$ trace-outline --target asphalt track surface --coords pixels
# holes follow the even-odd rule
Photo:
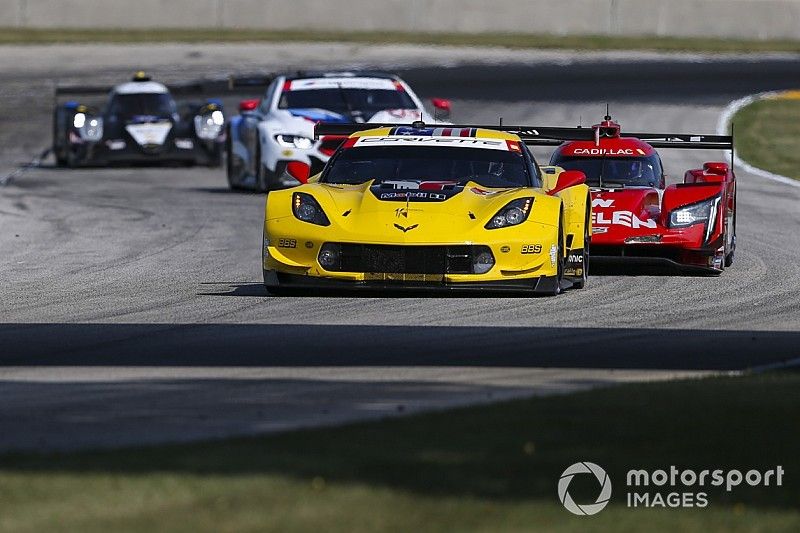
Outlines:
[[[228,192],[222,170],[198,168],[134,168],[62,170],[45,165],[18,174],[0,194],[0,450],[102,447],[221,437],[344,422],[536,394],[558,393],[625,381],[663,379],[780,363],[800,356],[799,188],[740,173],[737,263],[720,277],[688,277],[660,271],[605,270],[591,278],[587,289],[552,298],[390,296],[269,297],[261,286],[260,253],[263,195]],[[800,59],[794,56],[704,59],[659,57],[623,58],[564,54],[518,63],[478,64],[479,58],[439,66],[401,49],[392,56],[402,74],[424,96],[453,97],[456,121],[550,125],[590,124],[600,118],[608,101],[615,116],[628,130],[713,133],[720,113],[729,100],[754,92],[800,85]],[[43,47],[41,63],[10,69],[0,84],[0,178],[46,147],[49,141],[51,69],[63,77],[99,83],[130,74],[132,60],[118,67],[58,64]],[[668,174],[680,178],[686,169],[726,156],[720,152],[662,151]],[[191,72],[226,73],[214,61],[169,65],[169,49],[152,73],[177,79]],[[332,66],[348,64],[348,55],[326,60]]]

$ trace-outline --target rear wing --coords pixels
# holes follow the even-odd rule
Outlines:
[[[277,76],[277,74],[271,73],[257,73],[259,74],[232,75],[227,78],[227,89],[230,91],[234,91],[244,89],[256,89],[263,90],[273,82]]]
[[[533,146],[556,146],[569,141],[589,141],[596,140],[596,130],[592,128],[571,128],[530,126],[476,125],[453,125],[425,124],[417,122],[409,125],[369,123],[355,124],[317,124],[314,129],[316,138],[328,135],[347,136],[356,132],[379,128],[413,127],[418,128],[451,129],[473,129],[477,128],[500,131],[518,135],[525,144]],[[714,149],[733,150],[733,136],[694,134],[648,133],[635,133],[623,132],[620,136],[637,138],[649,144],[654,148],[705,149]]]
[[[233,76],[221,78],[202,79],[184,82],[164,84],[173,96],[183,97],[196,96],[215,96],[238,93],[251,94],[255,92],[259,93],[276,77],[273,75],[255,75],[251,76]],[[56,84],[54,91],[54,99],[57,103],[59,98],[66,97],[105,95],[112,91],[115,85],[62,85]]]

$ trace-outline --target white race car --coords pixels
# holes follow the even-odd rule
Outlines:
[[[243,100],[240,105],[240,114],[229,121],[226,147],[228,181],[232,189],[251,189],[267,191],[299,185],[320,171],[326,162],[347,136],[326,136],[314,141],[314,126],[318,123],[362,123],[366,122],[404,124],[419,120],[429,123],[441,122],[450,116],[450,101],[438,98],[431,99],[436,116],[431,116],[424,108],[421,100],[404,81],[395,75],[378,72],[329,72],[315,75],[279,75],[271,83],[260,100]]]

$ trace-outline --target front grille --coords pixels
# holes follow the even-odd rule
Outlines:
[[[464,245],[442,246],[403,246],[381,245],[341,244],[341,271],[348,272],[414,274],[472,274],[473,255],[488,248],[483,247]]]

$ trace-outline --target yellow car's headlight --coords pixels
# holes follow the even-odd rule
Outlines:
[[[292,206],[294,215],[299,220],[310,223],[323,226],[329,226],[330,222],[318,202],[309,194],[297,192],[293,194],[293,202]]]
[[[484,228],[489,229],[496,229],[506,227],[515,226],[525,221],[530,213],[534,199],[535,198],[529,197],[514,200],[510,202],[494,215]]]

